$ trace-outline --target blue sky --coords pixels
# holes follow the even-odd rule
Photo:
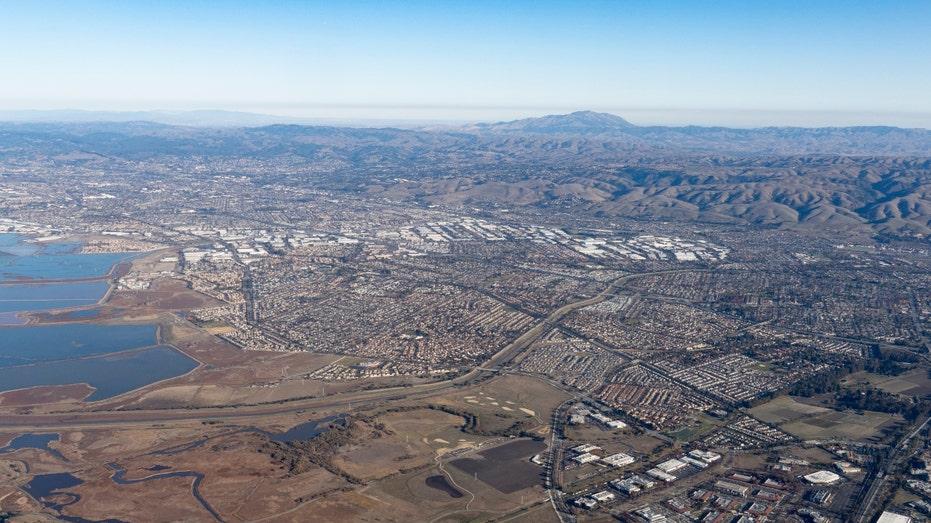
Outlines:
[[[187,2],[73,1],[53,2],[0,0],[0,109],[229,109],[304,117],[388,119],[500,120],[586,109],[611,112],[643,124],[811,125],[888,124],[931,128],[931,30],[931,1],[916,1],[626,1],[471,1]]]

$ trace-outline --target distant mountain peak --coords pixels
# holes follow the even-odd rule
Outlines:
[[[578,111],[569,114],[559,115],[550,115],[537,118],[530,118],[493,124],[486,124],[479,126],[481,129],[497,133],[529,133],[559,135],[588,136],[623,133],[638,127],[616,115],[591,111]]]
[[[594,125],[598,125],[620,127],[637,127],[623,118],[614,114],[591,111],[577,111],[566,115],[555,115],[554,118],[561,118],[567,121],[573,121],[581,123],[586,123]]]

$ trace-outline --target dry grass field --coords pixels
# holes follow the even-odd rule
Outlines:
[[[779,425],[789,422],[795,421],[805,417],[811,417],[828,414],[833,410],[829,409],[807,404],[801,403],[789,396],[781,396],[771,401],[753,408],[751,411],[752,415],[764,422]]]
[[[822,440],[835,438],[864,441],[879,437],[893,424],[903,422],[901,416],[870,411],[855,412],[849,411],[839,411],[815,405],[817,398],[794,398],[787,396],[781,396],[769,402],[751,409],[751,414],[764,422],[776,425],[783,430],[803,440]]]
[[[850,375],[840,383],[846,386],[865,385],[874,387],[890,393],[912,396],[922,396],[931,394],[931,377],[926,369],[917,369],[897,376],[889,376],[865,372],[861,372]]]
[[[866,441],[882,435],[884,428],[890,424],[903,421],[901,416],[864,410],[862,413],[829,411],[792,422],[786,423],[780,426],[781,429],[804,440],[820,440],[834,438],[844,438],[855,441]]]
[[[460,430],[464,423],[464,418],[440,411],[423,408],[404,412],[395,412],[378,415],[377,422],[383,425],[391,435],[379,438],[355,441],[339,450],[336,460],[337,465],[347,472],[364,480],[379,479],[402,470],[408,470],[434,463],[437,456],[456,448],[468,448],[487,438],[466,434]]]
[[[552,410],[569,397],[559,389],[538,380],[522,376],[507,375],[494,378],[486,382],[447,394],[437,399],[434,403],[473,413],[479,417],[482,429],[490,432],[503,430],[511,426],[517,421],[523,421],[539,430],[543,430],[548,426]]]
[[[266,436],[245,428],[192,422],[172,423],[172,428],[154,426],[136,429],[95,430],[62,432],[59,440],[48,444],[65,459],[39,449],[23,449],[5,453],[3,463],[29,462],[28,472],[8,477],[11,484],[23,485],[37,475],[69,472],[83,483],[64,489],[77,500],[62,509],[62,514],[94,520],[105,520],[117,510],[127,521],[148,521],[157,513],[159,519],[185,521],[203,521],[212,519],[209,512],[193,493],[195,476],[200,475],[196,490],[202,499],[226,521],[253,521],[278,515],[298,508],[308,500],[349,486],[346,480],[319,467],[313,467],[299,474],[290,474],[265,448]],[[277,426],[261,427],[276,431],[306,420],[286,416],[276,420]],[[117,469],[125,471],[123,477],[130,484],[118,484],[113,478]]]
[[[658,447],[664,442],[647,434],[642,434],[640,435],[624,439],[624,443],[630,446],[633,451],[642,454],[648,454]]]

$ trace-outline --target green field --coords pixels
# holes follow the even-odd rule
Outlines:
[[[704,436],[720,426],[723,422],[704,413],[699,413],[694,419],[694,423],[673,432],[669,432],[668,435],[681,442],[688,442]]]

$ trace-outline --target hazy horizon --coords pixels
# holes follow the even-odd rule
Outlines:
[[[315,107],[300,111],[277,111],[273,108],[197,109],[88,109],[70,107],[58,109],[0,109],[0,121],[15,122],[79,122],[84,117],[89,121],[107,121],[109,115],[158,115],[185,121],[186,125],[248,125],[252,122],[259,126],[272,123],[354,125],[369,126],[391,125],[400,126],[463,125],[482,123],[494,123],[590,110],[616,115],[637,126],[686,126],[743,128],[784,127],[834,127],[879,126],[931,129],[931,114],[868,112],[784,111],[637,109],[536,108],[350,107]],[[112,121],[127,121],[135,118],[116,118]]]
[[[913,0],[882,4],[837,1],[760,3],[730,2],[702,5],[680,0],[661,2],[531,2],[450,4],[425,2],[358,2],[347,4],[300,2],[163,2],[148,4],[100,1],[15,3],[6,6],[0,24],[0,45],[17,51],[1,59],[7,81],[0,84],[0,110],[229,110],[307,119],[388,121],[489,122],[589,110],[617,114],[639,125],[722,125],[740,127],[882,125],[931,128],[931,99],[925,93],[931,74],[925,64],[931,41],[924,22],[931,17],[931,3]]]

